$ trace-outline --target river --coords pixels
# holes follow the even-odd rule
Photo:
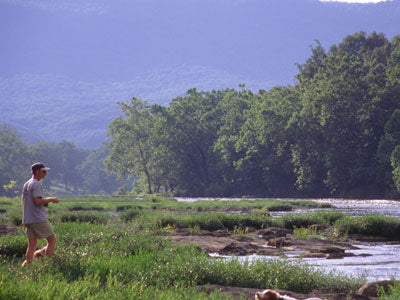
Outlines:
[[[303,258],[302,261],[312,264],[328,273],[331,271],[340,272],[346,275],[356,277],[364,275],[369,283],[370,282],[394,278],[400,281],[400,242],[382,243],[360,243],[362,242],[353,245],[360,249],[354,250],[348,250],[347,253],[362,254],[372,254],[372,256],[361,256],[347,257],[340,259]],[[357,200],[337,199],[306,199],[320,203],[327,203],[331,204],[338,210],[353,216],[361,216],[369,214],[377,214],[394,217],[400,219],[400,202],[391,200]],[[177,201],[186,201],[191,202],[201,200],[231,200],[240,201],[240,198],[223,198],[219,199],[215,198],[178,198]],[[249,255],[251,256],[240,257],[237,259],[250,261],[259,260],[263,260],[273,258],[267,256]],[[285,253],[289,260],[297,260],[301,252],[297,251],[289,251]],[[305,213],[310,212],[310,209],[299,209],[289,213]],[[287,212],[274,212],[272,216],[280,216]],[[285,201],[300,201],[305,199],[279,199]],[[229,256],[225,259],[231,259]]]

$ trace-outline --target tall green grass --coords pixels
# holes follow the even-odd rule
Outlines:
[[[342,232],[346,232],[350,234],[360,234],[380,236],[389,238],[397,240],[400,240],[400,220],[396,218],[392,217],[385,217],[381,215],[368,215],[361,217],[351,217],[347,216],[337,220],[334,225]]]
[[[80,204],[68,199],[65,204],[49,206],[49,213],[57,238],[56,258],[40,261],[26,269],[20,267],[28,244],[22,226],[17,235],[0,237],[0,299],[153,299],[231,299],[229,295],[216,292],[209,295],[197,291],[195,287],[199,285],[215,284],[242,287],[287,289],[300,293],[308,293],[313,290],[320,290],[342,292],[354,291],[363,284],[364,278],[353,278],[337,273],[326,274],[322,271],[300,261],[293,262],[280,259],[244,263],[236,259],[227,260],[212,258],[195,246],[179,246],[172,244],[160,234],[160,227],[184,228],[216,230],[220,229],[237,231],[248,227],[263,228],[270,226],[279,226],[287,228],[303,228],[317,224],[328,226],[335,226],[344,232],[358,232],[379,233],[390,236],[397,233],[399,221],[395,219],[373,216],[353,218],[334,211],[322,211],[304,215],[291,214],[281,218],[274,218],[254,213],[243,215],[220,213],[190,213],[183,211],[172,213],[171,208],[180,206],[175,202],[157,198],[142,200],[123,198],[94,200],[95,196],[83,211],[70,212],[70,208]],[[88,211],[91,205],[95,207],[102,207],[106,210],[121,206],[119,218],[112,218],[100,212]],[[13,199],[0,199],[0,203],[6,203],[7,208],[16,212],[21,208]],[[170,207],[165,212],[158,208],[165,205]],[[151,209],[155,205],[159,205],[156,210]]]
[[[388,292],[386,292],[383,290],[378,290],[379,298],[379,299],[386,300],[396,300],[400,299],[400,281],[397,281],[393,280],[393,285],[390,286]]]
[[[179,228],[193,228],[197,227],[201,229],[213,231],[226,229],[229,230],[234,230],[234,228],[244,228],[246,227],[263,228],[267,227],[273,224],[271,217],[250,215],[239,215],[219,213],[200,213],[196,214],[184,215],[179,216],[171,214],[161,214],[158,221],[161,227],[171,226]]]
[[[36,298],[41,299],[49,299],[60,296],[93,299],[99,296],[98,288],[113,299],[137,289],[142,289],[141,293],[134,294],[140,299],[142,294],[151,294],[157,291],[166,295],[183,295],[203,297],[192,289],[197,285],[216,284],[242,287],[267,288],[283,288],[305,293],[315,289],[338,290],[359,288],[361,281],[333,274],[326,275],[308,265],[298,262],[294,263],[280,259],[253,263],[242,263],[235,259],[228,261],[211,258],[205,253],[194,246],[175,246],[161,236],[154,234],[153,225],[155,221],[147,217],[141,217],[122,226],[120,222],[103,224],[68,222],[58,222],[53,225],[58,237],[57,254],[55,258],[45,260],[25,269],[19,266],[24,249],[23,242],[25,238],[22,232],[9,238],[8,251],[2,253],[0,266],[1,280],[1,297],[8,299]],[[19,255],[15,256],[14,249],[19,249]],[[186,292],[177,292],[178,287]],[[28,287],[37,286],[33,291]],[[23,287],[20,282],[27,282]],[[221,296],[216,294],[216,299]]]

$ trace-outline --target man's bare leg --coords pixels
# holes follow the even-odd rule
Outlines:
[[[47,242],[48,243],[46,247],[42,248],[45,249],[45,255],[49,257],[54,257],[55,255],[56,240],[56,236],[53,234],[46,238]]]
[[[28,238],[28,247],[26,253],[26,258],[22,265],[23,266],[29,265],[32,263],[35,250],[37,246],[37,244],[38,238],[36,237],[32,238]]]
[[[37,258],[41,257],[42,258],[46,256],[50,257],[54,257],[55,256],[54,252],[56,243],[56,239],[55,235],[52,235],[46,238],[47,242],[47,245],[44,247],[34,252],[33,257],[37,259]]]

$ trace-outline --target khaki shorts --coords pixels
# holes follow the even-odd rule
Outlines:
[[[28,238],[35,238],[33,237],[41,238],[45,238],[55,234],[49,222],[43,222],[39,223],[25,224],[26,231]]]

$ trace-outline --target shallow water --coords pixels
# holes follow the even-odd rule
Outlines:
[[[370,214],[374,214],[381,215],[389,217],[394,217],[400,219],[400,202],[391,200],[351,200],[329,199],[310,199],[317,203],[327,203],[333,205],[334,209],[342,212],[349,215],[354,216],[362,216]],[[284,212],[271,212],[270,214],[273,216],[280,216],[285,215],[291,213],[304,213],[304,214],[316,211],[325,210],[326,209],[297,209],[292,211]],[[279,199],[285,201],[302,201],[306,199]]]
[[[332,271],[338,273],[344,274],[348,276],[356,277],[364,276],[368,282],[372,282],[394,278],[398,280],[400,279],[400,244],[388,244],[380,243],[378,244],[353,244],[360,249],[354,250],[348,250],[347,253],[352,253],[356,255],[365,254],[372,254],[372,256],[363,257],[365,256],[346,257],[342,259],[310,258],[301,258],[301,260],[322,270],[327,273]],[[277,257],[254,255],[235,257],[240,261],[246,261],[253,262],[257,260],[263,260],[274,259]],[[289,261],[297,261],[300,259],[302,251],[295,250],[284,252]],[[222,257],[228,260],[233,258],[230,256],[221,256],[213,253],[211,256],[218,257]]]
[[[312,264],[328,273],[331,271],[341,272],[346,275],[356,277],[365,275],[368,282],[383,280],[394,278],[400,281],[400,243],[362,243],[353,245],[360,249],[354,250],[347,250],[346,253],[352,253],[356,255],[365,254],[372,254],[372,256],[362,257],[364,256],[347,257],[340,259],[310,258],[303,258],[302,261]],[[338,210],[350,215],[357,216],[361,216],[369,214],[380,214],[386,216],[391,216],[400,219],[400,202],[389,200],[355,200],[333,199],[310,199],[318,203],[330,203]],[[227,198],[219,199],[213,198],[180,198],[178,201],[217,200],[230,200],[239,201],[242,199],[236,198],[231,199]],[[252,261],[262,259],[270,259],[273,257],[255,255],[238,257],[239,260],[247,260]],[[301,255],[301,251],[295,250],[285,252],[289,260],[298,260]],[[310,209],[298,209],[289,213],[309,213]],[[272,215],[275,216],[286,214],[288,212],[273,212]],[[298,201],[306,199],[280,199],[290,201]],[[225,258],[230,260],[230,257]]]
[[[319,203],[328,203],[333,205],[336,209],[348,214],[356,216],[360,216],[368,214],[380,214],[386,216],[392,216],[400,219],[400,201],[386,200],[355,200],[333,199],[320,199],[318,200],[313,200]]]

